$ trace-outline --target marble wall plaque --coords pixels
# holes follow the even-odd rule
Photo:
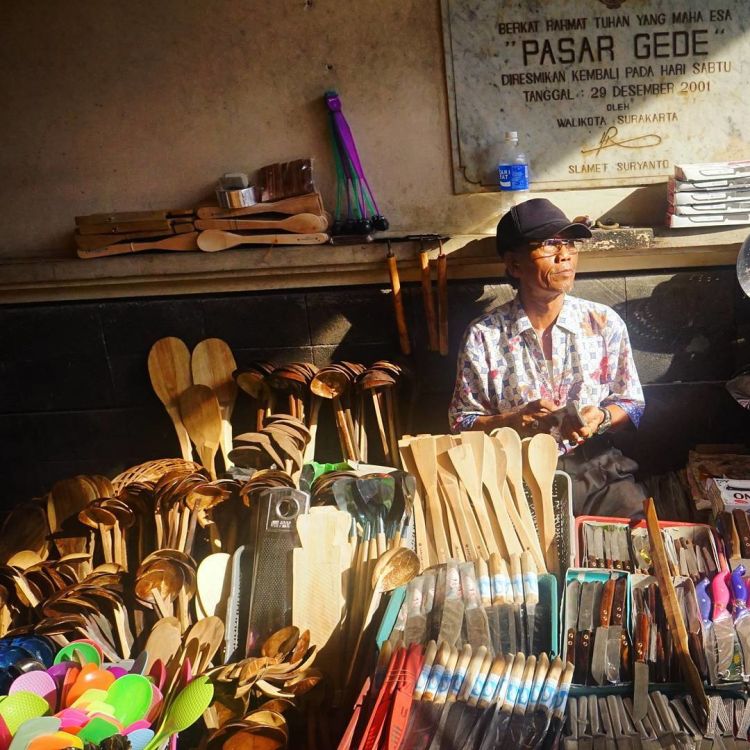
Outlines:
[[[558,189],[643,184],[664,181],[673,171],[673,164],[750,158],[750,145],[746,137],[750,113],[750,2],[744,0],[455,0],[442,0],[447,79],[450,107],[455,193],[472,192],[495,185],[499,148],[506,130],[516,130],[531,164],[532,189]]]

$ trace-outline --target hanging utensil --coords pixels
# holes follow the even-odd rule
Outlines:
[[[437,351],[439,347],[438,334],[433,295],[428,253],[424,246],[424,238],[419,238],[419,262],[423,304],[428,334],[428,351]]]
[[[400,351],[407,356],[411,354],[411,348],[406,320],[404,310],[399,273],[396,256],[393,253],[390,240],[387,243],[388,250],[386,258],[391,285],[393,303],[396,322],[399,338]]]
[[[439,253],[437,259],[438,306],[438,331],[439,351],[441,355],[446,356],[449,350],[448,329],[448,288],[447,265],[447,256],[443,250],[442,238],[439,238]]]

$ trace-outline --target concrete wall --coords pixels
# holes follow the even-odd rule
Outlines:
[[[75,215],[106,211],[189,207],[210,194],[217,179],[224,171],[253,171],[264,164],[310,155],[315,159],[316,180],[328,206],[333,207],[334,180],[322,94],[331,87],[339,91],[372,187],[393,228],[405,232],[475,233],[493,229],[502,208],[499,194],[453,196],[439,1],[435,0],[157,0],[28,0],[4,4],[0,32],[0,130],[2,137],[0,200],[5,218],[0,257],[63,256],[72,254],[70,235]],[[626,209],[629,222],[648,224],[662,220],[665,191],[609,189],[561,193],[554,197],[568,213],[597,215]]]

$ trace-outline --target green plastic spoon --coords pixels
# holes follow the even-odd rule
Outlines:
[[[143,750],[156,750],[165,738],[183,731],[189,727],[198,719],[208,707],[213,699],[214,691],[213,685],[209,683],[207,675],[203,675],[192,681],[178,694],[169,708],[157,733]]]
[[[114,717],[125,726],[129,725],[146,717],[152,702],[153,694],[151,682],[140,674],[128,674],[119,678],[111,684],[107,691],[106,702],[114,707]]]

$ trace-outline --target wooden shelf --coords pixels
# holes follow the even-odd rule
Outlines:
[[[13,259],[0,260],[0,303],[20,303],[185,294],[195,294],[369,284],[388,285],[388,277],[384,261],[386,251],[384,242],[380,240],[369,244],[237,249],[216,253],[150,253],[89,260],[49,258]],[[581,254],[578,273],[623,272],[734,265],[748,228],[735,228],[716,232],[655,230],[651,239],[636,247],[619,247],[599,237],[598,248]],[[496,279],[503,274],[503,265],[496,254],[494,235],[457,235],[444,242],[444,250],[449,256],[449,279]],[[394,242],[392,248],[398,259],[402,282],[418,281],[417,242]],[[429,250],[433,259],[438,250]]]

